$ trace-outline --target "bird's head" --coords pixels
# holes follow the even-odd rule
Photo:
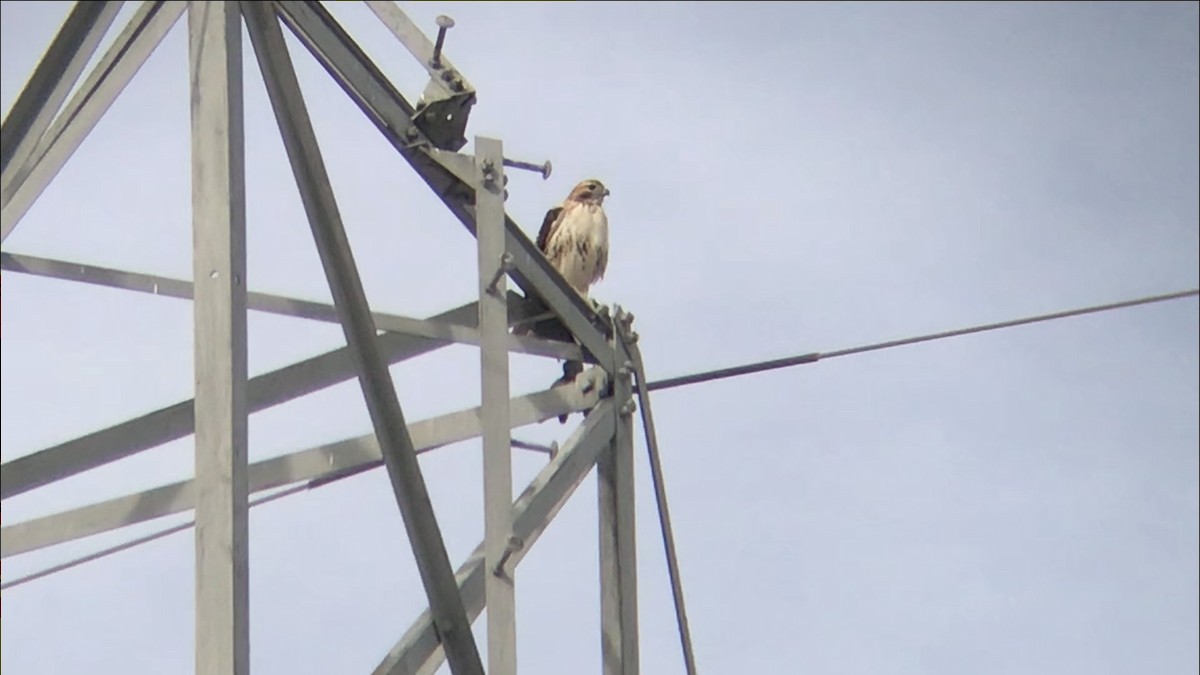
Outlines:
[[[592,204],[601,205],[610,192],[600,180],[592,179],[588,179],[577,184],[569,195],[568,200]]]

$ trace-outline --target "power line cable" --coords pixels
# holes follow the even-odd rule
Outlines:
[[[1069,310],[995,323],[842,349],[823,353],[816,352],[651,381],[643,385],[640,379],[634,389],[635,393],[640,393],[643,386],[646,392],[669,389],[677,387],[813,363],[818,361],[984,332],[1096,313],[1192,297],[1200,295],[1200,288],[1166,294],[1145,297],[1132,300]],[[0,590],[15,587],[142,544],[150,542],[193,527],[194,520],[167,528],[7,582],[0,583]],[[313,480],[250,502],[252,507],[333,482],[382,465],[378,463],[342,474]]]
[[[1185,298],[1200,295],[1200,288],[1167,294],[1145,297],[1133,300],[1069,310],[995,323],[895,340],[881,342],[823,353],[815,352],[658,380],[646,384],[647,391],[654,391],[812,363],[822,360],[967,335],[1078,316]]]

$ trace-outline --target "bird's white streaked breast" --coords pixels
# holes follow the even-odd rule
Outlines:
[[[588,204],[575,204],[568,208],[548,247],[554,253],[552,261],[570,284],[586,296],[589,286],[602,275],[600,264],[608,247],[608,224],[606,215],[601,206]]]

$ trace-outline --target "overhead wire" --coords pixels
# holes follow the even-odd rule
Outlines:
[[[194,527],[195,523],[193,519],[123,542],[17,578],[7,582],[0,583],[0,590],[11,588],[126,550],[139,546]],[[280,499],[308,489],[310,486],[307,482],[252,500],[248,504],[249,508]]]
[[[657,380],[644,383],[639,377],[634,393],[650,392],[813,363],[830,359],[1026,325],[1198,296],[1200,289],[1191,289],[1176,292],[1010,320],[874,343],[826,352],[814,352]],[[150,542],[193,527],[195,521],[188,521],[18,578],[0,584],[0,590],[15,587],[142,544]],[[302,483],[250,502],[248,506],[253,507],[355,475],[362,471],[352,471],[346,473]]]
[[[647,391],[663,390],[688,385],[813,363],[834,358],[904,346],[1025,325],[1179,299],[1200,295],[1200,288],[1118,302],[1074,309],[994,323],[894,340],[880,342],[822,353],[815,352],[696,373],[652,381],[646,384]]]

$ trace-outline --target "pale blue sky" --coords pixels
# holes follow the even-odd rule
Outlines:
[[[509,157],[555,163],[553,178],[511,174],[509,212],[533,235],[544,211],[587,175],[606,181],[613,243],[609,274],[594,295],[633,310],[651,378],[1194,287],[1200,274],[1197,3],[401,3],[427,31],[438,13],[455,17],[446,52],[480,91],[468,134],[501,137]],[[848,358],[657,394],[656,412],[699,664],[703,673],[1128,675],[1195,673],[1198,667],[1200,312],[1195,299]],[[252,512],[252,659],[256,674],[369,672],[425,604],[387,478],[377,470]],[[191,396],[191,304],[5,273],[1,450],[7,460]],[[4,250],[181,277],[191,274],[186,30],[178,25],[5,244]],[[192,536],[183,533],[4,593],[3,671],[8,674],[192,672]],[[474,241],[295,41],[293,54],[370,300],[376,309],[421,317],[469,301],[476,290]],[[589,478],[518,570],[519,662],[523,673],[599,672],[595,485]],[[323,300],[330,297],[248,42],[246,48],[250,288]],[[353,381],[252,417],[251,456],[259,459],[367,432],[371,426]],[[188,439],[7,502],[5,524],[189,476],[192,442]],[[642,442],[637,443],[643,673],[682,672]],[[466,442],[421,458],[453,563],[459,563],[483,535],[479,444]],[[393,368],[401,402],[412,421],[477,403],[477,351],[456,346]],[[7,111],[67,10],[68,3],[0,2],[0,104]],[[251,314],[251,372],[260,373],[342,344],[338,327]],[[355,3],[330,3],[335,14],[413,101],[425,75],[368,10]],[[5,579],[181,519],[174,518],[4,561]],[[514,358],[513,393],[543,389],[559,372],[554,362]],[[527,440],[563,439],[579,418],[518,431]],[[516,491],[546,462],[544,456],[517,452]]]

